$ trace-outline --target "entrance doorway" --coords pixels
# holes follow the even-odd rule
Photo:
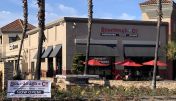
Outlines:
[[[56,59],[56,74],[62,74],[62,51],[61,51],[57,54]]]
[[[53,58],[48,58],[48,66],[47,77],[53,77],[54,75],[54,69],[53,62]]]

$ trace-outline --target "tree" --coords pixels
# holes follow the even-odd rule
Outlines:
[[[21,53],[24,40],[25,34],[26,36],[28,21],[28,6],[27,2],[29,2],[27,0],[23,0],[23,14],[24,18],[23,27],[22,37],[20,45],[20,49],[19,50],[17,62],[16,67],[16,74],[17,78],[15,79],[21,79],[21,70],[19,68],[19,64]]]
[[[40,80],[41,72],[41,61],[42,49],[44,36],[45,22],[45,0],[37,0],[38,2],[38,9],[39,7],[38,16],[38,23],[39,31],[38,35],[39,33],[38,42],[38,49],[37,60],[36,64],[35,77],[36,80]]]
[[[160,32],[161,21],[162,19],[161,20],[162,16],[162,7],[161,0],[158,0],[158,4],[157,2],[158,6],[158,15],[157,28],[156,44],[155,51],[154,65],[153,73],[152,84],[152,89],[156,89],[156,73],[157,67],[158,53],[159,46]]]
[[[170,42],[169,42],[166,48],[167,48],[167,56],[169,60],[175,60],[176,58],[176,42],[172,41]]]
[[[93,12],[92,9],[93,11],[93,7],[92,0],[88,0],[88,31],[87,42],[86,53],[86,57],[85,62],[86,62],[84,71],[84,75],[88,74],[87,73],[88,61],[89,56],[89,52],[90,48],[89,50],[90,46],[90,42],[91,32],[92,26],[92,22],[93,14],[92,16]]]
[[[83,73],[84,69],[84,64],[83,63],[85,59],[85,56],[82,54],[75,54],[74,58],[73,59],[73,63],[72,68],[74,73],[78,74]]]

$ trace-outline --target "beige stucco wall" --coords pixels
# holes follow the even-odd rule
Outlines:
[[[145,13],[140,14],[142,15],[142,20],[144,21],[148,21],[149,18],[147,14]],[[156,19],[155,18],[155,20],[156,20]]]
[[[172,25],[171,18],[162,18],[162,22],[168,22],[169,24],[168,29],[168,33],[169,37],[168,35],[168,40],[171,40],[172,35],[171,37],[172,31]],[[157,21],[157,19],[150,19],[147,15],[146,13],[142,13],[142,20],[147,21]]]
[[[170,42],[173,38],[172,39],[173,35],[172,35],[173,33],[173,29],[176,29],[174,28],[173,27],[174,22],[175,24],[174,20],[175,22],[175,3],[162,3],[162,20],[163,22],[167,22],[169,23],[168,30],[168,39]],[[158,15],[157,11],[158,7],[157,4],[150,4],[148,5],[140,5],[140,6],[142,13],[142,20],[147,21],[157,21]],[[153,13],[153,18],[151,17],[150,19],[149,15],[150,17]]]
[[[8,50],[7,47],[8,49],[9,39],[9,35],[14,35],[12,34],[17,35],[17,34],[20,35],[22,33],[10,32],[8,33],[2,33],[2,46],[1,44],[2,48],[1,51],[2,49],[2,57],[5,57]],[[6,51],[6,49],[7,49],[7,50]]]
[[[8,44],[9,43],[8,34],[4,33],[2,35],[2,57],[6,56],[6,44]]]
[[[2,62],[0,62],[0,71],[2,74],[2,82],[1,80],[2,85],[1,83],[2,87],[1,87],[3,90],[4,86],[4,78],[5,80],[4,75],[4,63]]]
[[[10,57],[12,58],[7,58],[6,61],[12,60],[16,60],[18,59],[17,55],[18,56],[21,40],[20,39],[19,41],[13,42],[9,44],[6,45],[6,50],[5,48],[6,52],[6,57]],[[28,72],[28,45],[29,47],[28,43],[28,39],[24,39],[23,46],[22,47],[21,56],[23,56],[19,58],[23,61],[20,61],[20,67],[23,73],[26,72]],[[19,46],[18,47],[13,49],[14,48],[10,48],[13,47],[13,45]],[[11,57],[12,56],[14,57]],[[14,65],[15,67],[15,64]]]
[[[54,26],[51,27],[46,29],[44,32],[46,39],[43,44],[43,46],[46,50],[48,46],[53,46],[53,47],[58,44],[62,44],[62,53],[63,51],[62,56],[63,54],[62,60],[62,65],[63,69],[66,68],[66,55],[63,55],[66,54],[66,29],[65,25],[66,26],[64,22],[63,24]],[[35,34],[29,34],[29,62],[28,66],[31,67],[31,62],[35,62],[36,64],[36,59],[33,58],[35,55],[37,51],[38,39],[38,33],[33,33]],[[47,65],[48,63],[47,58],[45,58],[44,62],[41,63],[41,66],[42,70],[47,71],[48,69]],[[55,64],[54,65],[55,67]]]
[[[4,70],[4,63],[2,62],[0,62],[0,71],[3,72]]]
[[[7,58],[9,56],[15,55],[18,55],[18,52],[20,48],[21,40],[17,41],[10,43],[6,45],[6,51],[7,55],[6,53]],[[22,53],[23,55],[26,54],[27,51],[29,46],[28,47],[28,43],[27,45],[28,41],[29,40],[25,39],[22,47],[23,49],[22,48]],[[13,45],[17,45],[17,48],[13,48],[15,49],[11,48]]]

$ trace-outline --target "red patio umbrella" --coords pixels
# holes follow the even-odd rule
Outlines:
[[[113,64],[118,65],[119,65],[128,61],[133,61],[131,60],[127,59],[123,61],[117,61]]]
[[[126,66],[139,67],[143,65],[137,63],[133,61],[128,59],[129,60],[125,60],[121,62],[117,62],[113,64],[117,64],[122,66]]]
[[[150,61],[142,63],[144,65],[148,65],[153,66],[154,64],[154,60],[150,60]],[[163,67],[167,66],[167,64],[163,62],[158,60],[157,62],[157,66],[163,66]]]
[[[93,66],[109,66],[109,64],[104,64],[99,61],[95,59],[92,59],[88,61],[88,65]],[[86,64],[86,62],[85,62],[82,64]]]

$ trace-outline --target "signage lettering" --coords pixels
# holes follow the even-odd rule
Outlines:
[[[99,35],[104,36],[112,36],[127,37],[138,37],[138,30],[135,28],[111,28],[101,27],[101,31],[100,32],[101,34]]]
[[[11,47],[9,49],[11,50],[19,48],[18,47],[17,43],[15,46],[14,44],[9,46]]]
[[[108,57],[94,57],[94,59],[99,60],[101,63],[106,64],[110,64],[110,58]]]
[[[19,90],[15,91],[15,94],[44,94],[44,91],[40,90]]]
[[[130,29],[124,28],[108,28],[102,27],[101,29],[101,33],[137,33],[138,31],[138,30],[134,28]]]
[[[51,82],[47,80],[8,80],[8,84],[7,97],[10,98],[18,97],[21,98],[29,97],[34,98],[49,97],[50,99],[51,95]]]

